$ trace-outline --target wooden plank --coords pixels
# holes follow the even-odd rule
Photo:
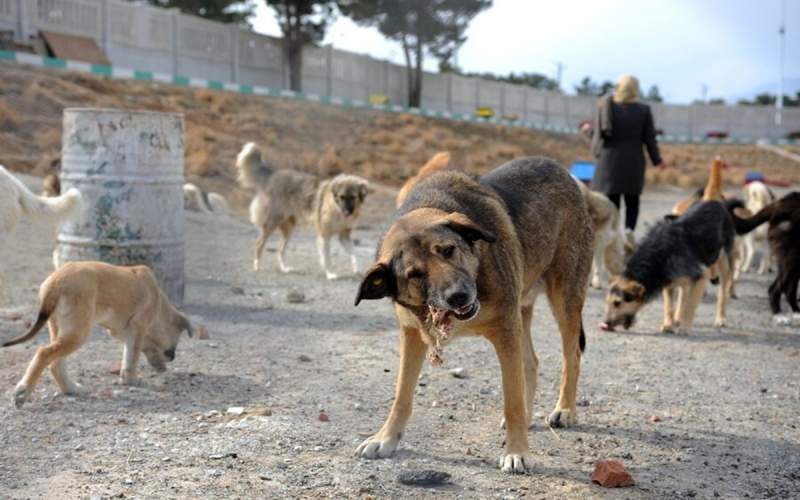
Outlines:
[[[40,33],[45,42],[47,47],[54,57],[67,60],[75,60],[110,66],[110,63],[94,39],[90,38],[47,31],[41,31]]]

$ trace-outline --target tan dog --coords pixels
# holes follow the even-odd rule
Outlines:
[[[184,209],[195,210],[205,214],[214,213],[226,215],[230,213],[230,208],[224,196],[215,192],[209,192],[201,190],[197,185],[190,183],[183,184],[184,202]]]
[[[696,191],[691,195],[675,204],[672,210],[672,214],[677,215],[681,215],[693,206],[703,201],[713,200],[718,201],[724,201],[724,197],[721,190],[722,184],[722,170],[728,168],[728,165],[720,156],[716,156],[712,164],[710,173],[705,187]]]
[[[501,366],[506,434],[505,449],[499,464],[504,472],[523,472],[532,465],[528,445],[528,429],[533,413],[533,401],[537,383],[538,365],[530,333],[534,302],[539,291],[545,291],[561,333],[563,350],[561,390],[557,405],[546,421],[553,427],[570,426],[576,422],[576,392],[582,350],[585,343],[581,317],[592,256],[592,226],[582,195],[568,173],[553,161],[539,156],[514,160],[477,179],[457,171],[441,171],[422,180],[410,193],[379,246],[377,260],[361,283],[356,300],[391,298],[402,333],[400,366],[394,403],[382,429],[359,445],[357,454],[365,458],[389,457],[396,449],[410,417],[414,392],[427,350],[432,363],[441,363],[444,347],[451,338],[469,335],[484,336],[493,346]]]
[[[358,267],[351,236],[369,189],[368,181],[357,176],[341,174],[331,179],[323,179],[307,173],[288,169],[274,170],[265,163],[260,150],[254,143],[247,143],[238,155],[236,163],[242,187],[256,189],[256,195],[250,205],[251,222],[260,229],[260,235],[256,243],[253,269],[260,269],[260,258],[267,240],[276,229],[280,229],[282,237],[277,256],[280,270],[285,273],[293,271],[284,263],[284,253],[290,237],[296,225],[304,220],[310,221],[316,230],[319,259],[328,279],[336,279],[337,275],[330,270],[330,238],[337,236],[342,246],[350,256],[352,271],[357,274]]]
[[[21,407],[30,395],[44,369],[48,366],[61,392],[67,394],[79,392],[81,387],[70,380],[66,371],[65,358],[88,341],[93,324],[97,324],[107,329],[111,336],[124,343],[120,383],[135,384],[139,354],[144,351],[149,363],[159,372],[165,371],[165,362],[173,360],[180,335],[184,330],[192,337],[193,330],[189,320],[174,308],[160,288],[152,271],[147,266],[121,267],[99,262],[72,262],[65,265],[50,275],[42,284],[39,292],[40,308],[37,320],[27,333],[4,343],[3,348],[31,340],[48,322],[50,333],[50,344],[39,348],[13,393],[16,407]]]
[[[405,200],[413,188],[417,184],[423,179],[435,173],[448,167],[450,162],[451,157],[449,152],[438,152],[431,157],[425,165],[421,168],[417,174],[406,181],[399,191],[396,198],[396,207],[399,208]]]
[[[575,179],[584,197],[592,222],[595,236],[594,243],[594,254],[591,277],[590,286],[596,289],[602,288],[602,269],[605,268],[609,275],[609,279],[619,275],[622,271],[626,254],[625,239],[620,220],[620,211],[604,194],[591,190],[579,180]]]

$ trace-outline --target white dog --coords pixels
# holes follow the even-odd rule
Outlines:
[[[183,185],[184,199],[184,205],[186,209],[195,209],[203,213],[208,213],[229,214],[230,210],[226,199],[221,194],[214,192],[207,192],[203,191],[197,186],[191,183],[187,183]]]
[[[0,240],[14,229],[21,220],[28,219],[36,222],[41,221],[58,222],[70,216],[78,211],[82,203],[82,196],[76,188],[71,188],[65,193],[55,197],[44,197],[35,195],[17,178],[0,165]],[[56,251],[53,252],[54,265],[58,260]],[[0,298],[2,298],[2,286],[0,286]]]
[[[758,270],[758,274],[764,274],[768,272],[771,266],[771,253],[767,239],[767,234],[768,226],[765,224],[747,234],[743,238],[743,248],[739,270],[741,272],[749,272],[757,247],[761,250],[762,257]],[[746,207],[753,215],[758,212],[767,205],[775,201],[775,196],[763,182],[758,181],[754,181],[749,183],[743,188],[742,192]]]
[[[623,269],[625,253],[625,237],[622,229],[619,210],[604,194],[591,190],[579,180],[573,176],[580,188],[586,202],[595,233],[594,244],[594,253],[590,285],[593,288],[598,289],[602,288],[602,270],[604,267],[609,274],[609,279],[620,274]]]

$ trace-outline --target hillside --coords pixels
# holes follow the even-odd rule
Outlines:
[[[179,87],[164,84],[114,80],[82,74],[0,63],[0,162],[13,170],[44,175],[60,151],[62,109],[70,106],[130,108],[184,113],[186,121],[186,169],[188,178],[205,188],[227,194],[236,206],[242,206],[249,197],[236,187],[232,160],[243,142],[256,141],[265,147],[269,160],[279,167],[293,167],[326,175],[344,171],[362,175],[372,180],[397,186],[437,150],[450,150],[457,164],[471,172],[481,172],[519,155],[544,154],[568,164],[575,160],[589,158],[588,143],[581,137],[539,132],[509,127],[463,123],[374,111],[346,109],[319,104]],[[760,170],[773,179],[800,182],[800,165],[753,146],[663,145],[664,157],[673,168],[663,172],[649,171],[649,181],[667,182],[687,187],[702,184],[707,167],[715,154],[723,154],[734,167],[728,177],[733,182],[740,182],[746,170]]]

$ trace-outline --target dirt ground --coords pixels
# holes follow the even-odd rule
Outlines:
[[[648,305],[631,332],[605,333],[597,329],[604,293],[591,289],[584,314],[588,340],[579,387],[579,426],[568,430],[548,430],[543,421],[556,401],[560,371],[560,339],[545,300],[537,304],[533,330],[541,372],[534,427],[529,436],[535,466],[529,475],[512,476],[501,473],[496,464],[504,437],[500,425],[502,402],[497,361],[488,342],[468,338],[448,346],[443,368],[425,367],[416,394],[414,414],[396,456],[376,462],[354,458],[355,446],[381,426],[391,404],[398,360],[398,334],[389,302],[369,301],[353,308],[356,278],[327,282],[316,261],[311,232],[306,229],[291,243],[287,261],[300,271],[286,276],[278,272],[273,253],[266,255],[266,269],[256,274],[249,269],[256,230],[243,219],[187,213],[186,311],[209,329],[210,340],[183,339],[168,372],[158,375],[142,363],[143,385],[131,388],[118,386],[109,368],[121,358],[121,346],[100,330],[69,361],[71,374],[90,391],[79,397],[55,396],[55,382],[45,373],[31,400],[21,410],[13,407],[11,393],[36,348],[46,342],[46,332],[28,344],[0,350],[0,498],[643,498],[797,498],[800,494],[800,380],[800,326],[773,326],[766,299],[767,276],[744,275],[728,314],[729,326],[719,331],[712,327],[714,292],[704,299],[692,337],[659,334],[661,301]],[[36,290],[50,270],[51,227],[22,225],[0,250],[0,259],[11,304],[0,316],[0,339],[19,334],[34,316]],[[391,191],[379,190],[369,201],[368,215],[355,233],[362,268],[368,264],[391,208]],[[610,456],[625,462],[637,484],[623,490],[604,490],[588,480],[595,461]],[[450,485],[418,489],[397,483],[398,473],[424,468],[451,473]],[[653,221],[683,193],[664,188],[645,193],[643,221]],[[261,416],[226,416],[228,408],[260,409]],[[306,295],[304,303],[288,303],[286,294],[293,289]],[[344,273],[348,262],[338,248],[333,261]],[[465,379],[452,377],[450,369],[465,368]]]

